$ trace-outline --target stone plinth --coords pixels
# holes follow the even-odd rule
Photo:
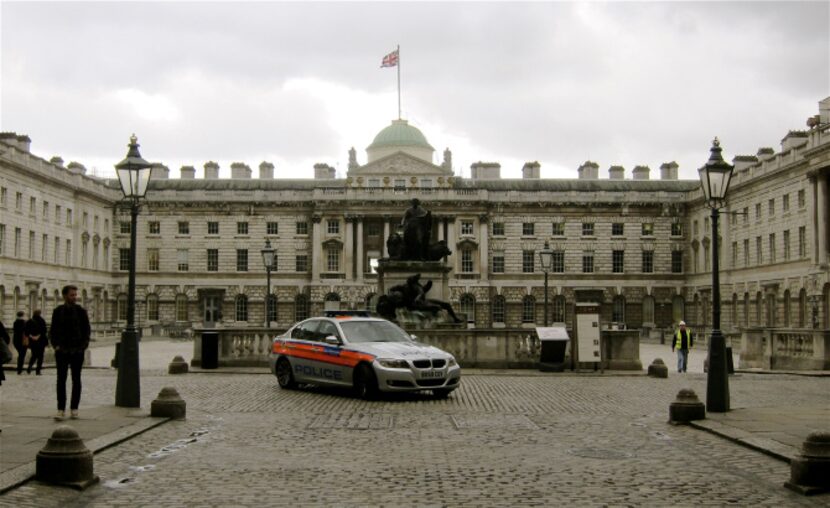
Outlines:
[[[631,370],[642,371],[643,367],[642,363],[639,357],[639,330],[601,330],[601,339],[603,342],[603,356],[605,368],[609,370]]]
[[[379,294],[387,294],[389,289],[398,285],[405,285],[408,277],[421,273],[420,283],[425,286],[428,281],[432,281],[432,287],[426,295],[427,298],[449,302],[450,293],[448,283],[449,279],[448,274],[452,268],[440,261],[401,261],[386,259],[380,259],[378,265],[378,286]]]
[[[648,368],[648,376],[652,377],[661,378],[668,378],[668,368],[664,362],[661,358],[656,358]]]
[[[676,400],[670,404],[670,416],[669,423],[674,424],[686,424],[691,421],[705,419],[705,406],[698,398],[695,392],[690,389],[681,389],[678,394]]]
[[[85,445],[74,428],[66,425],[60,425],[55,430],[45,445],[38,453],[36,457],[36,478],[40,481],[51,484],[66,486],[82,490],[99,481],[93,470],[93,454]]]
[[[814,432],[809,434],[802,446],[802,451],[791,463],[791,478],[784,485],[789,489],[805,495],[812,495],[830,492],[830,432]]]
[[[168,374],[177,374],[188,373],[188,365],[181,355],[176,355],[168,367]]]
[[[176,419],[184,419],[186,415],[186,403],[179,395],[176,389],[172,387],[163,387],[158,396],[151,404],[151,416],[156,417],[166,417]]]

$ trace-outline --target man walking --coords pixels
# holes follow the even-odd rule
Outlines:
[[[13,324],[13,345],[18,354],[17,363],[17,373],[18,375],[22,374],[23,367],[28,347],[27,340],[25,333],[25,328],[26,320],[24,319],[25,315],[23,311],[18,311],[16,315],[17,316]]]
[[[687,371],[688,357],[689,350],[693,347],[693,337],[691,331],[687,330],[685,321],[680,321],[678,330],[676,330],[672,343],[672,351],[677,351],[678,363],[678,373],[684,373]]]
[[[36,375],[41,375],[44,353],[47,341],[47,329],[45,321],[41,315],[41,310],[33,310],[33,317],[25,324],[25,332],[29,339],[29,347],[31,354],[27,370],[27,374],[31,374],[32,366],[36,364]]]
[[[81,393],[81,372],[84,360],[84,355],[89,343],[91,330],[87,312],[80,306],[76,304],[77,296],[77,286],[67,285],[62,290],[64,304],[60,305],[53,310],[49,334],[51,344],[55,351],[55,358],[57,370],[57,401],[58,411],[54,419],[61,420],[65,419],[66,399],[66,382],[68,371],[71,370],[72,386],[70,406],[71,418],[78,419],[78,410]]]

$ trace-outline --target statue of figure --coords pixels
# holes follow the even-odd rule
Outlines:
[[[414,198],[411,202],[411,206],[405,213],[401,223],[403,231],[403,255],[401,259],[419,261],[426,260],[428,252],[431,234],[432,220],[431,213],[420,206],[420,199]]]
[[[406,283],[392,287],[387,294],[380,297],[376,308],[378,314],[387,319],[395,320],[395,310],[402,307],[410,310],[428,312],[435,314],[444,309],[457,324],[461,321],[454,312],[450,304],[440,300],[427,298],[426,294],[432,288],[432,281],[428,281],[424,286],[420,282],[421,273],[408,277]]]

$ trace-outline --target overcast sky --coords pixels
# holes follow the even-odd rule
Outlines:
[[[501,162],[503,177],[520,177],[523,162],[539,160],[544,178],[576,178],[576,168],[587,159],[597,162],[603,179],[610,165],[623,164],[628,179],[635,164],[649,165],[657,179],[661,162],[678,161],[681,178],[697,178],[697,168],[706,161],[712,136],[720,136],[726,159],[769,145],[779,151],[781,138],[791,129],[805,129],[805,118],[818,112],[816,103],[830,94],[830,2],[556,3],[213,3],[0,2],[0,7],[2,74],[0,129],[30,135],[34,153],[47,159],[54,155],[80,162],[100,175],[114,175],[112,165],[124,157],[130,133],[138,134],[144,158],[169,165],[173,177],[181,165],[195,165],[200,178],[205,161],[218,161],[227,176],[231,162],[245,162],[255,170],[263,160],[275,163],[277,177],[311,177],[314,162],[329,163],[345,174],[350,146],[356,147],[360,164],[366,162],[365,149],[377,133],[397,117],[396,69],[380,69],[381,58],[400,44],[403,116],[422,131],[436,150],[434,162],[440,163],[444,147],[452,149],[454,171],[467,176],[470,164],[478,160]]]

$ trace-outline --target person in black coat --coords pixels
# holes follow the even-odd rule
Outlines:
[[[59,421],[65,419],[66,399],[66,386],[67,374],[71,369],[72,385],[70,407],[72,419],[78,418],[78,409],[81,396],[81,373],[85,353],[90,341],[91,329],[87,312],[81,306],[76,304],[77,298],[77,286],[67,285],[61,290],[65,302],[54,309],[49,330],[49,336],[50,342],[55,351],[55,358],[57,374],[57,403],[58,411],[55,419]]]
[[[36,375],[41,375],[44,353],[47,343],[47,330],[46,323],[42,316],[40,310],[34,310],[32,318],[26,322],[25,329],[25,333],[29,338],[29,348],[31,352],[27,370],[27,374],[31,374],[32,368],[36,361]]]
[[[18,354],[17,363],[17,373],[18,375],[22,374],[23,367],[27,350],[27,346],[23,344],[23,340],[25,331],[25,326],[26,322],[23,311],[17,311],[17,317],[13,324],[13,345]]]
[[[7,346],[11,343],[11,339],[5,327],[0,320],[0,338]],[[2,381],[6,379],[2,365],[0,365],[0,385],[2,385]]]

